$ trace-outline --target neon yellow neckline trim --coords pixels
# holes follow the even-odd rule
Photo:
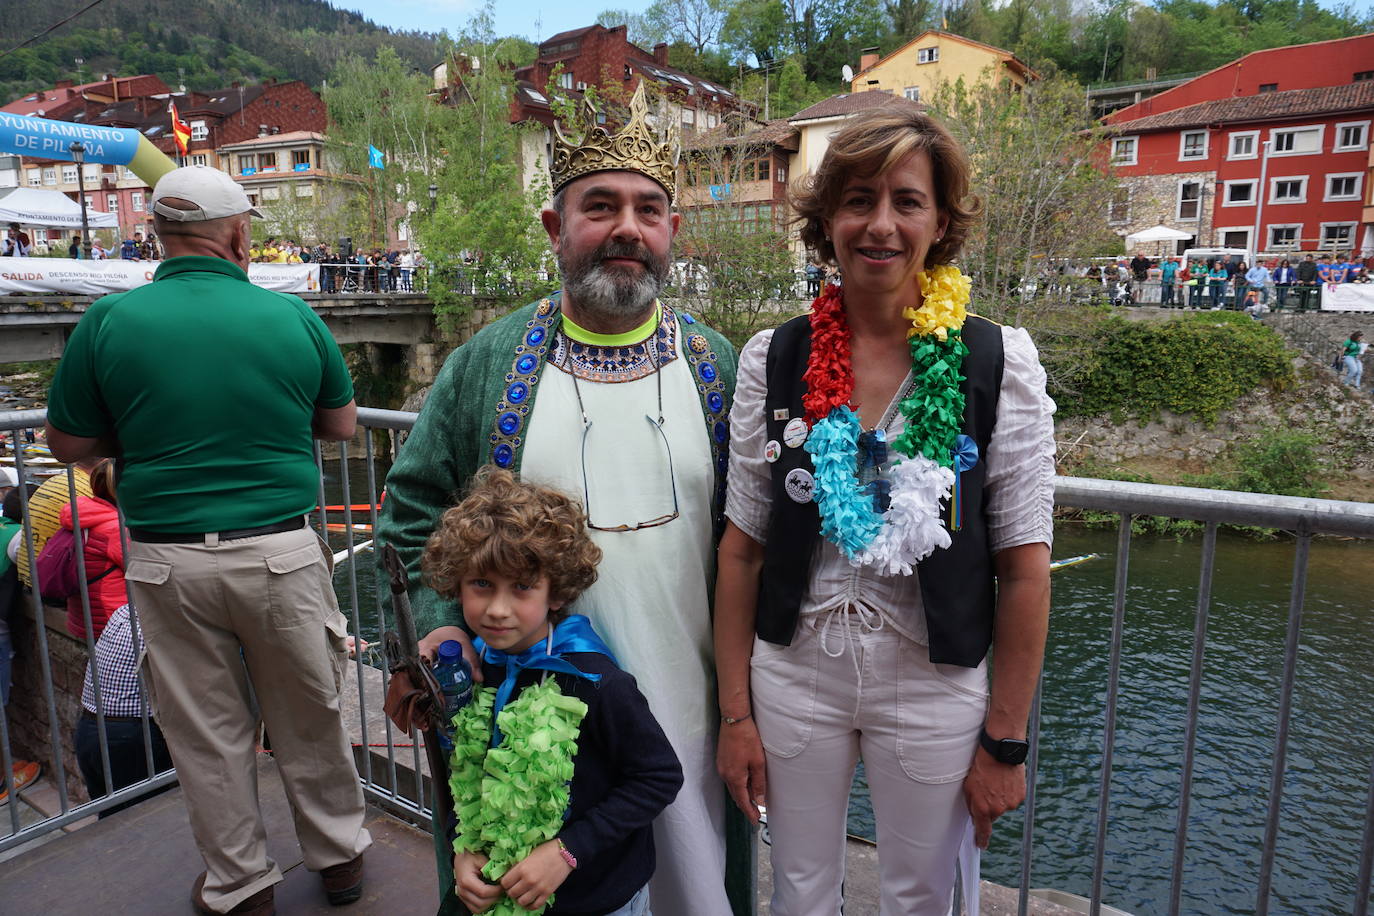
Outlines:
[[[599,334],[583,328],[575,323],[564,313],[562,320],[563,331],[569,338],[584,344],[606,347],[620,347],[640,342],[651,335],[661,319],[661,305],[655,301],[654,313],[643,324],[627,332],[614,335]]]

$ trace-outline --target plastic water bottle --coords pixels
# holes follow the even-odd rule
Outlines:
[[[471,699],[473,683],[471,669],[462,654],[461,644],[455,640],[447,640],[440,644],[433,672],[443,692],[444,706],[438,734],[439,742],[445,753],[452,752],[453,725],[451,720]]]

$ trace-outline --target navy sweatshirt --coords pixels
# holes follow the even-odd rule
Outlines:
[[[680,762],[631,675],[617,668],[607,657],[596,653],[569,653],[564,657],[581,671],[602,675],[599,683],[559,673],[553,674],[564,694],[582,699],[589,707],[581,723],[566,821],[558,836],[579,863],[555,893],[555,905],[545,911],[546,916],[600,916],[623,906],[651,878],[656,864],[651,823],[676,796],[683,783]],[[485,686],[498,687],[504,679],[505,668],[483,663]],[[541,680],[547,672],[526,669],[519,675],[516,692]],[[441,906],[440,913],[467,913],[451,888]]]

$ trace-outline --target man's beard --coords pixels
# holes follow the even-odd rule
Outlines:
[[[560,253],[558,260],[565,290],[581,313],[604,322],[614,323],[626,318],[636,318],[642,316],[655,299],[666,281],[669,270],[668,256],[657,257],[646,246],[610,241],[575,261],[571,261]],[[602,262],[609,258],[630,258],[642,261],[644,271],[605,266]]]

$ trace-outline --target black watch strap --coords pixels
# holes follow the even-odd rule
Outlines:
[[[998,762],[1013,765],[1018,765],[1024,763],[1029,751],[1029,743],[1023,740],[1011,738],[1001,739],[995,739],[990,736],[985,729],[981,729],[979,738],[981,747]]]

